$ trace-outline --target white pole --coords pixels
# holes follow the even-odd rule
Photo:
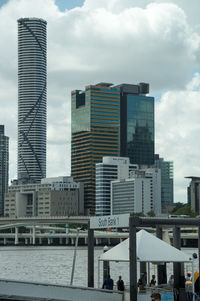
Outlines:
[[[72,267],[71,278],[70,285],[74,284],[73,283],[74,273],[75,268],[76,254],[78,244],[79,232],[80,228],[77,228],[76,239],[75,247],[74,252],[73,263]]]
[[[193,301],[195,301],[195,295],[194,282],[194,260],[192,260],[192,289],[193,297]]]
[[[98,256],[98,288],[100,288],[100,259]]]

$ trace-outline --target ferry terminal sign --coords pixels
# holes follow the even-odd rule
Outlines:
[[[113,228],[128,227],[129,227],[129,220],[130,214],[119,214],[121,215],[116,215],[100,216],[90,217],[90,228],[93,229]]]

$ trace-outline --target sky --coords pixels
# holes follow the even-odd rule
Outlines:
[[[0,35],[1,39],[0,60],[0,124],[4,124],[6,135],[10,137],[10,166],[9,171],[10,179],[17,178],[17,19],[21,17],[38,17],[47,20],[48,42],[48,83],[47,157],[47,176],[70,175],[71,107],[70,93],[74,89],[84,89],[85,85],[101,82],[123,83],[136,84],[140,82],[148,82],[150,86],[150,95],[156,97],[155,110],[155,144],[156,152],[166,160],[172,160],[174,164],[174,177],[175,201],[186,202],[187,198],[187,186],[189,182],[184,176],[200,176],[200,23],[199,19],[200,1],[194,0],[104,0],[0,0]]]

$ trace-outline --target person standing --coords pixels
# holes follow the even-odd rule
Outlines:
[[[155,286],[156,284],[156,280],[155,275],[152,275],[152,280],[151,278],[150,286]]]
[[[110,275],[107,275],[106,280],[105,278],[104,282],[102,286],[102,290],[103,289],[113,290],[113,280],[114,279],[110,278]]]
[[[117,282],[117,290],[122,291],[124,291],[125,287],[124,285],[124,281],[123,281],[121,276],[119,276],[119,278]]]

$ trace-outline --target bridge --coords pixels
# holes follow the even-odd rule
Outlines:
[[[54,224],[88,224],[89,220],[89,216],[53,216],[51,217],[17,217],[19,218],[1,217],[0,220],[0,225],[4,224],[17,223],[31,223]]]
[[[36,245],[49,244],[47,245],[56,244],[76,245],[75,244],[77,233],[77,229],[69,229],[69,224],[78,224],[87,227],[89,221],[89,217],[85,216],[74,216],[68,217],[64,216],[58,217],[32,217],[10,218],[0,218],[0,244],[6,245],[9,244],[14,244],[16,245],[21,244],[30,245],[28,244]],[[110,245],[116,243],[128,237],[129,233],[125,232],[94,231],[95,245],[106,244]],[[88,241],[88,233],[87,229],[83,230],[79,229],[79,243],[81,240],[81,244],[87,245]],[[64,227],[54,226],[59,224],[65,225]]]

